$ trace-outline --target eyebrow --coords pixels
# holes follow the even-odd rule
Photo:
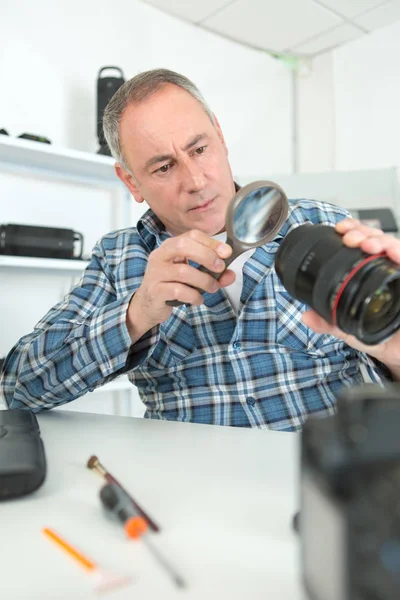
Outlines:
[[[173,159],[174,157],[170,154],[163,155],[157,155],[151,158],[146,162],[145,167],[146,170],[158,163]],[[187,151],[189,150],[207,137],[205,133],[197,135],[192,139],[184,146],[183,151]]]

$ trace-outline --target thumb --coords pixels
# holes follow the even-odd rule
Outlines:
[[[304,324],[312,329],[317,333],[333,333],[340,331],[329,323],[319,315],[313,310],[309,310],[302,314],[302,320]]]

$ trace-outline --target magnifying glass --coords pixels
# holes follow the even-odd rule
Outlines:
[[[286,195],[280,186],[270,181],[257,181],[240,188],[228,205],[225,224],[227,235],[226,243],[232,247],[232,255],[224,261],[226,269],[239,255],[251,249],[261,246],[273,240],[280,230],[288,215],[288,201]],[[200,265],[199,270],[208,273],[218,280],[222,273],[212,272]],[[177,300],[170,300],[165,304],[176,307],[185,304]]]

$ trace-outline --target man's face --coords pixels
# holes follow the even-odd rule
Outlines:
[[[178,235],[194,228],[213,236],[224,228],[227,206],[236,191],[227,155],[227,149],[219,125],[214,126],[200,103],[184,90],[174,85],[167,84],[140,104],[127,106],[120,123],[120,138],[125,159],[134,177],[117,165],[117,173],[131,191],[137,203],[145,200],[170,233]]]

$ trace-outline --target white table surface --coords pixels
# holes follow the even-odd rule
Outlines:
[[[95,597],[90,575],[40,532],[43,527],[53,528],[104,568],[133,576],[132,584],[106,595],[114,599],[161,600],[184,598],[191,600],[219,599],[240,600],[302,600],[306,597],[301,586],[298,540],[291,528],[292,516],[297,509],[299,437],[295,434],[190,424],[57,411],[38,416],[46,451],[48,467],[47,479],[38,491],[22,499],[0,503],[0,597],[6,600],[23,599],[78,599]],[[91,454],[96,454],[105,466],[161,525],[162,533],[150,535],[152,540],[187,581],[187,589],[179,590],[155,561],[143,543],[127,539],[122,527],[108,519],[102,511],[98,494],[103,480],[84,466]]]

